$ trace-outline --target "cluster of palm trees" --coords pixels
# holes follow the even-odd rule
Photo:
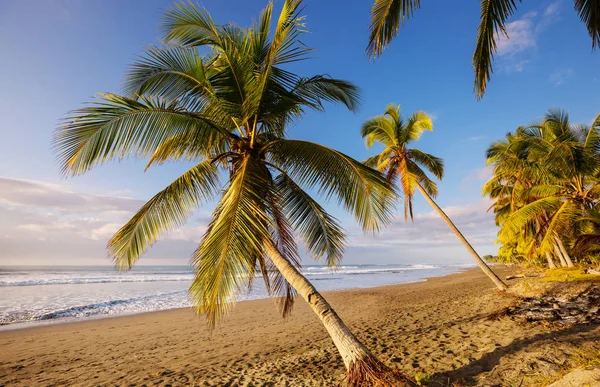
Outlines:
[[[205,314],[211,328],[230,310],[238,293],[250,286],[255,278],[262,278],[269,293],[277,299],[283,316],[290,312],[297,293],[308,303],[328,331],[347,368],[345,383],[351,386],[398,386],[411,381],[377,359],[355,336],[310,282],[301,273],[298,240],[302,241],[314,258],[334,267],[342,257],[346,238],[342,225],[308,193],[314,190],[350,212],[365,231],[376,231],[390,222],[400,190],[404,197],[405,220],[413,217],[412,198],[417,190],[433,206],[500,290],[507,289],[433,200],[438,188],[428,173],[439,179],[443,177],[443,160],[410,146],[426,131],[432,130],[432,120],[422,111],[403,119],[399,107],[391,104],[383,115],[367,120],[361,131],[368,147],[378,141],[385,150],[362,163],[338,151],[316,143],[287,138],[289,124],[311,110],[323,110],[326,103],[340,103],[355,111],[359,103],[359,90],[353,83],[323,75],[302,77],[286,69],[287,64],[307,59],[310,49],[299,40],[305,30],[300,0],[286,0],[274,27],[272,2],[264,9],[252,27],[216,24],[206,10],[191,3],[179,3],[166,13],[163,25],[165,45],[150,48],[127,72],[124,95],[102,94],[90,106],[71,112],[55,133],[54,145],[64,176],[76,176],[110,160],[132,157],[147,158],[148,166],[180,160],[193,161],[195,165],[148,201],[109,241],[108,251],[118,269],[128,269],[164,233],[184,224],[188,216],[208,201],[219,200],[208,227],[191,259],[196,274],[189,292],[198,312]],[[568,128],[568,136],[555,131],[559,126],[549,119],[538,129],[521,130],[515,137],[529,136],[528,144],[512,149],[513,137],[491,149],[489,154],[497,168],[497,182],[489,184],[490,193],[497,201],[498,220],[513,237],[524,224],[536,233],[529,233],[542,253],[556,247],[566,255],[574,246],[562,242],[567,232],[593,240],[594,199],[600,191],[589,188],[594,175],[588,157],[596,161],[598,124],[587,141]],[[534,161],[555,153],[563,156],[576,149],[571,164],[562,168]],[[509,171],[516,163],[530,163],[528,186],[521,182],[527,178]],[[550,178],[558,173],[569,173],[569,183]],[[572,215],[585,208],[589,219]],[[547,195],[541,204],[536,204],[541,194]],[[522,200],[513,206],[512,197]]]
[[[487,161],[493,168],[493,176],[482,189],[494,202],[492,206],[499,229],[498,240],[501,245],[497,259],[502,262],[526,262],[539,265],[571,267],[578,263],[597,263],[600,235],[600,219],[598,211],[600,200],[600,115],[589,125],[574,125],[570,123],[568,114],[560,110],[550,110],[541,121],[526,127],[520,127],[513,133],[509,133],[504,140],[492,144],[487,151]]]

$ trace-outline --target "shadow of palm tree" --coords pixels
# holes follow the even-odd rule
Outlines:
[[[596,330],[600,325],[593,324],[591,325],[579,325],[559,330],[534,335],[530,337],[516,340],[508,345],[497,348],[478,359],[455,370],[438,373],[434,375],[432,386],[447,386],[457,382],[467,386],[477,384],[477,376],[491,371],[496,367],[502,358],[528,349],[533,345],[556,344],[567,342],[571,345],[597,340],[600,340],[600,330]]]

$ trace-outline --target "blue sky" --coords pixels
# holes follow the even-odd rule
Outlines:
[[[371,1],[329,1],[305,0],[309,33],[302,40],[316,50],[311,60],[294,65],[293,70],[303,74],[325,73],[355,82],[362,90],[363,106],[356,115],[334,105],[322,113],[310,113],[290,130],[290,136],[320,142],[362,160],[371,154],[360,140],[359,127],[366,118],[381,113],[389,102],[399,103],[407,114],[422,109],[434,117],[434,132],[425,134],[417,147],[445,159],[446,175],[440,186],[439,204],[450,212],[482,254],[495,252],[493,218],[484,212],[489,203],[482,198],[479,189],[490,173],[485,169],[484,151],[490,142],[519,126],[540,118],[550,106],[568,110],[574,123],[589,123],[599,111],[600,55],[592,52],[590,39],[568,0],[526,1],[507,26],[511,39],[499,42],[494,74],[484,98],[478,102],[472,92],[473,76],[470,61],[475,40],[479,11],[478,2],[439,2],[427,1],[409,22],[379,60],[372,62],[365,57]],[[62,180],[50,148],[54,128],[67,111],[80,107],[98,92],[118,92],[127,66],[150,44],[158,43],[160,17],[171,1],[112,1],[92,2],[52,0],[34,1],[7,0],[0,2],[0,47],[4,57],[0,63],[0,220],[0,264],[77,264],[105,263],[103,247],[111,233],[146,200],[180,174],[187,166],[167,165],[143,173],[143,162],[132,160],[109,164],[76,179]],[[399,213],[398,220],[376,237],[362,235],[348,216],[331,207],[350,234],[346,263],[416,263],[469,262],[469,257],[423,200],[416,198],[416,223],[405,225]],[[192,218],[189,227],[169,235],[149,253],[145,263],[185,263],[201,234],[211,208],[205,208]],[[202,0],[217,22],[248,25],[264,6],[266,1]]]

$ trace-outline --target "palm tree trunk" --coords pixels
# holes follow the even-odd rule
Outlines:
[[[574,265],[562,242],[563,241],[559,238],[557,237],[555,238],[559,249],[561,252],[566,262],[568,268],[569,267],[574,267]]]
[[[264,247],[271,260],[283,276],[298,293],[309,305],[323,324],[331,337],[342,358],[347,370],[345,382],[346,386],[409,386],[413,384],[399,372],[388,367],[376,358],[356,337],[345,324],[325,299],[307,279],[301,274],[297,268],[281,255],[276,247],[269,243]]]
[[[554,262],[550,253],[548,252],[545,253],[548,264],[548,266],[551,270],[552,269],[556,268],[556,266]]]
[[[567,267],[567,263],[564,257],[556,244],[554,244],[554,250],[556,255],[559,259],[559,261],[561,265],[561,267]]]
[[[428,202],[440,215],[470,253],[478,265],[483,271],[494,283],[498,289],[503,291],[508,289],[507,285],[495,274],[474,249],[450,219],[431,197],[429,195],[419,183],[415,185]]]

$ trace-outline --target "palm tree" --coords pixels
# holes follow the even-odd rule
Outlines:
[[[362,126],[361,133],[368,149],[377,141],[385,148],[380,154],[373,156],[366,160],[365,164],[385,173],[389,182],[394,183],[398,178],[400,188],[404,195],[404,217],[413,219],[412,200],[415,190],[419,191],[427,201],[439,214],[471,254],[479,266],[500,290],[507,290],[506,286],[481,258],[451,220],[435,202],[432,197],[438,196],[437,185],[427,175],[424,169],[432,173],[436,178],[442,179],[444,170],[442,159],[410,147],[410,143],[419,139],[425,130],[431,131],[433,127],[432,122],[426,113],[420,111],[414,113],[406,120],[402,117],[399,105],[389,104],[386,109],[384,115],[377,116],[366,121]]]
[[[358,106],[358,89],[350,83],[323,75],[301,77],[285,69],[284,65],[305,59],[310,51],[299,39],[304,27],[300,0],[286,0],[272,34],[271,23],[273,4],[269,3],[253,26],[245,28],[232,24],[216,25],[207,11],[190,3],[182,3],[167,12],[163,24],[166,46],[152,48],[131,67],[125,82],[126,96],[105,93],[92,105],[72,112],[56,132],[54,144],[64,175],[79,175],[107,161],[131,156],[149,158],[148,167],[168,161],[190,160],[194,166],[153,197],[110,239],[107,249],[117,268],[128,269],[165,232],[182,225],[198,207],[215,197],[219,200],[208,227],[191,259],[196,275],[189,291],[199,313],[205,313],[210,329],[233,307],[237,292],[250,286],[259,271],[270,294],[277,297],[284,317],[291,311],[295,294],[299,292],[327,329],[347,368],[346,383],[351,386],[402,385],[408,380],[378,360],[353,334],[318,291],[301,273],[296,236],[303,240],[315,259],[323,259],[333,267],[342,259],[345,237],[341,224],[306,192],[314,188],[326,198],[335,200],[354,215],[365,231],[374,231],[389,221],[394,192],[383,176],[341,152],[315,143],[288,139],[285,134],[288,124],[310,110],[323,110],[325,102],[342,103],[352,111]]]
[[[492,62],[497,49],[496,40],[500,34],[508,38],[505,26],[507,21],[514,13],[517,7],[517,0],[480,0],[481,9],[476,46],[472,60],[475,76],[474,89],[478,99],[482,97],[485,92],[487,84],[493,71]],[[375,58],[380,55],[384,49],[398,33],[399,29],[414,13],[420,6],[421,0],[375,0],[371,9],[370,39],[367,48],[367,53]],[[600,0],[574,0],[574,7],[581,20],[585,25],[592,40],[592,50],[600,45]]]
[[[526,228],[535,225],[530,249],[536,249],[540,255],[549,255],[553,252],[563,266],[575,266],[562,239],[575,240],[580,218],[589,218],[588,214],[595,209],[600,199],[600,160],[597,153],[600,148],[600,116],[590,126],[584,125],[574,126],[570,124],[568,113],[561,110],[550,110],[541,122],[520,130],[515,142],[522,151],[522,162],[517,169],[512,168],[512,175],[523,175],[513,189],[513,200],[516,204],[502,223],[502,227],[499,236],[501,240],[509,240]],[[506,146],[500,142],[491,146],[488,152],[488,161],[495,165],[495,176],[502,176],[501,170],[510,175],[511,167],[506,165],[506,159],[501,149]],[[549,267],[554,265],[548,260]]]

